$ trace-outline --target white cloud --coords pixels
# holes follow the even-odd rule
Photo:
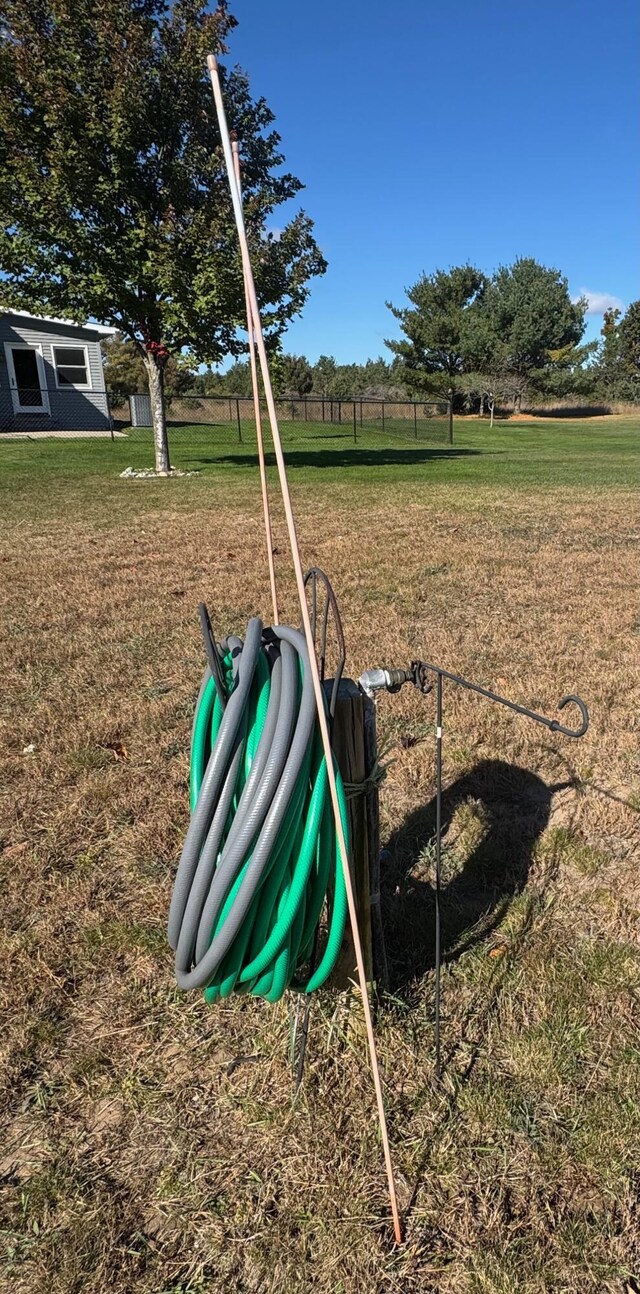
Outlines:
[[[587,315],[602,315],[606,310],[615,309],[624,310],[624,304],[620,299],[612,294],[604,292],[592,291],[586,288],[584,288],[571,298],[575,304],[581,297],[586,297],[588,302]]]

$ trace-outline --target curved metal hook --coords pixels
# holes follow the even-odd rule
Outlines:
[[[577,705],[581,715],[581,725],[577,728],[570,728],[562,724],[556,719],[551,719],[546,716],[510,700],[461,676],[425,661],[418,660],[411,662],[409,669],[404,671],[404,682],[411,682],[424,693],[430,690],[427,678],[429,672],[441,678],[450,680],[458,686],[482,696],[532,720],[543,725],[552,732],[558,732],[568,737],[576,739],[581,737],[587,732],[590,720],[587,706],[579,696],[572,694],[564,696],[557,707],[559,712],[571,703]],[[399,672],[398,671],[379,671],[386,679],[393,673]],[[390,686],[386,681],[381,686]]]
[[[310,589],[311,599],[310,615],[312,630],[318,656],[321,681],[324,682],[328,651],[328,636],[329,618],[331,614],[337,649],[337,659],[329,708],[331,718],[334,716],[338,690],[344,668],[346,656],[344,633],[338,603],[332,586],[325,572],[320,567],[311,567],[304,576],[305,588]],[[318,590],[319,583],[324,591],[324,603],[319,626]]]
[[[566,736],[573,738],[581,738],[587,731],[589,726],[590,718],[587,706],[579,696],[573,694],[569,694],[562,698],[557,707],[558,711],[562,711],[568,704],[572,703],[576,705],[580,711],[582,721],[579,729],[571,729],[561,724],[556,720],[551,720],[549,726],[551,731],[559,732]]]

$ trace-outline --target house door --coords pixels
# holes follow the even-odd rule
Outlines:
[[[15,414],[24,413],[50,414],[50,410],[43,359],[40,348],[21,343],[5,343],[5,348],[9,378],[14,410]]]

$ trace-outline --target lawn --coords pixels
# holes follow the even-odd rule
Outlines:
[[[387,424],[386,434],[369,428],[359,429],[356,443],[349,428],[320,424],[282,424],[282,433],[290,471],[321,484],[357,479],[360,484],[427,480],[434,484],[466,483],[476,486],[538,487],[547,485],[630,486],[640,481],[638,448],[640,420],[614,417],[575,421],[522,421],[499,424],[492,431],[485,420],[456,419],[452,447],[447,442],[447,423],[437,419],[421,425],[418,440],[406,421]],[[53,482],[57,490],[73,479],[90,493],[96,490],[98,478],[110,479],[128,466],[143,467],[154,464],[149,430],[127,428],[123,437],[80,441],[73,439],[6,440],[0,443],[2,481],[9,491],[6,506],[22,508],[21,493],[25,489],[31,501],[38,491],[38,505],[47,506]],[[244,482],[247,468],[257,466],[253,425],[245,422],[241,444],[234,425],[181,425],[168,429],[173,465],[219,482],[232,476]]]
[[[420,654],[550,713],[564,692],[580,691],[593,718],[587,738],[576,744],[464,693],[445,692],[444,1080],[437,1086],[433,1061],[433,700],[404,692],[379,702],[379,731],[390,764],[382,796],[383,900],[393,991],[378,1013],[377,1032],[407,1243],[392,1249],[373,1095],[358,1011],[327,991],[314,1000],[305,1084],[295,1102],[288,1069],[288,1007],[242,999],[214,1008],[176,993],[164,930],[172,880],[187,821],[188,730],[203,661],[195,607],[205,597],[218,631],[241,630],[251,613],[269,614],[257,482],[250,446],[199,429],[174,435],[174,460],[199,474],[170,481],[121,481],[123,467],[150,462],[146,440],[0,442],[0,580],[3,677],[0,744],[3,981],[0,1289],[17,1294],[318,1294],[439,1291],[443,1294],[622,1294],[640,1279],[640,959],[638,955],[640,807],[637,432],[629,419],[577,423],[456,424],[454,446],[367,434],[324,441],[285,432],[303,556],[328,570],[341,601],[352,677],[371,664],[401,664]],[[274,506],[284,620],[297,620],[281,508]]]

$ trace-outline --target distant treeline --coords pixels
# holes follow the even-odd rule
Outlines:
[[[271,360],[270,369],[276,394],[315,397],[329,399],[350,399],[359,397],[378,398],[406,398],[407,394],[401,366],[396,360],[389,362],[382,357],[368,360],[363,364],[340,364],[331,356],[322,356],[313,365],[304,356],[276,353]],[[208,394],[228,394],[251,395],[251,379],[248,361],[238,361],[224,374],[211,371],[197,375],[193,389]]]
[[[362,364],[340,364],[331,356],[323,355],[313,364],[304,356],[275,351],[270,366],[276,394],[338,399],[367,398],[411,399],[446,398],[451,390],[457,410],[481,413],[497,404],[518,410],[524,405],[572,401],[610,406],[618,402],[640,402],[640,301],[631,303],[624,314],[615,308],[605,312],[600,339],[583,344],[587,300],[571,301],[566,279],[557,271],[524,257],[488,276],[469,264],[421,276],[407,292],[408,304],[399,307],[386,303],[400,325],[400,338],[386,341],[392,358],[371,359]],[[170,357],[163,375],[167,395],[190,392],[205,395],[251,395],[251,380],[248,360],[238,360],[224,373],[212,368],[197,372],[186,355]],[[117,338],[104,344],[107,387],[116,399],[146,388],[146,371],[134,343]]]

